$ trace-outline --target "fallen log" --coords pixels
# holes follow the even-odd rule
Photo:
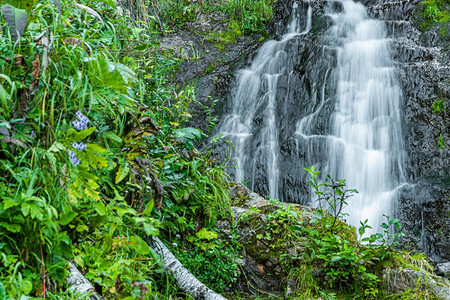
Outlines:
[[[98,294],[93,286],[83,275],[72,262],[68,262],[70,268],[69,271],[70,275],[66,278],[66,282],[69,287],[69,289],[74,291],[77,293],[82,294],[89,295],[89,299],[96,300],[105,300],[100,294]]]
[[[162,243],[160,239],[156,237],[152,237],[152,241],[154,245],[154,249],[160,256],[163,262],[163,267],[165,269],[173,274],[177,282],[178,287],[186,293],[196,299],[215,300],[227,300],[224,297],[216,293],[205,285],[192,274],[192,273],[182,266],[181,262],[174,256],[166,246]]]

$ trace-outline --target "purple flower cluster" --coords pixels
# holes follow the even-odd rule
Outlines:
[[[81,152],[87,148],[87,145],[82,142],[79,143],[75,142],[72,145],[72,147],[76,149],[80,152]]]
[[[72,122],[73,125],[77,131],[80,131],[86,129],[89,122],[88,118],[79,110],[76,113],[76,115],[77,119]],[[81,163],[80,162],[80,161],[75,152],[75,151],[71,150],[69,153],[69,159],[71,163],[75,166]],[[81,152],[87,148],[87,145],[82,142],[74,142],[71,146],[80,152]]]
[[[80,131],[86,129],[89,121],[87,117],[79,110],[76,113],[76,115],[77,119],[72,122],[72,123],[76,130]]]
[[[74,166],[75,166],[81,163],[80,162],[80,161],[73,150],[69,152],[69,159]]]

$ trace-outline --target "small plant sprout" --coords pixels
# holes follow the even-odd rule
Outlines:
[[[89,120],[79,109],[76,113],[76,115],[77,119],[72,122],[73,125],[76,130],[80,131],[86,129],[88,124]]]

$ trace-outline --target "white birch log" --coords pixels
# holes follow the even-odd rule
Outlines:
[[[69,271],[70,275],[66,278],[66,282],[70,289],[75,291],[77,293],[84,294],[88,294],[93,295],[89,298],[93,299],[104,300],[104,298],[96,292],[94,287],[93,286],[83,275],[76,267],[73,263],[69,262],[68,263],[70,268]]]
[[[158,237],[153,237],[152,239],[154,246],[154,250],[160,255],[163,262],[163,267],[168,271],[172,272],[177,282],[179,288],[188,294],[196,299],[215,300],[227,300],[224,297],[216,293],[205,285],[195,277],[192,273],[182,266],[181,262],[177,259],[161,241]]]

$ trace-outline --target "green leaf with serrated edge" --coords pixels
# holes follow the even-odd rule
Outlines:
[[[51,147],[46,151],[56,153],[58,152],[63,151],[67,148],[61,143],[59,142],[54,142]]]
[[[152,235],[156,236],[159,235],[159,231],[156,227],[149,223],[144,223],[143,226],[144,232],[148,235]]]
[[[218,237],[218,234],[216,232],[212,231],[208,231],[207,229],[203,228],[201,230],[196,233],[196,235],[199,239],[203,239],[210,240],[214,239]]]
[[[26,10],[17,8],[9,4],[1,5],[1,11],[3,16],[7,22],[10,28],[11,33],[16,41],[23,35],[27,22],[28,14]]]
[[[3,200],[3,209],[5,210],[11,207],[17,206],[21,203],[11,198],[8,198]]]
[[[15,233],[20,232],[21,227],[19,225],[15,224],[9,224],[4,222],[0,222],[0,226],[1,226],[5,228],[9,231]]]
[[[90,150],[91,150],[96,153],[103,153],[107,151],[104,147],[103,149],[102,147],[95,144],[92,144],[88,143],[87,145],[87,149]]]
[[[78,132],[77,131],[75,135],[74,133],[73,139],[74,141],[79,142],[83,141],[85,138],[89,136],[95,131],[96,127],[92,127],[85,129]],[[74,131],[70,132],[73,133],[73,132]]]

